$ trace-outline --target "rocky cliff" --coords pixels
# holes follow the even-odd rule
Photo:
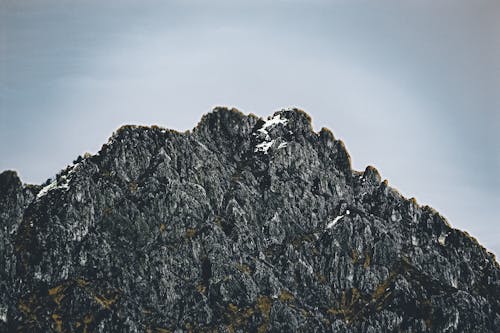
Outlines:
[[[345,145],[326,129],[314,133],[309,115],[297,109],[282,110],[265,120],[228,108],[217,108],[205,115],[193,130],[182,133],[157,127],[124,126],[117,131],[96,155],[80,158],[43,186],[23,185],[14,171],[0,174],[0,331],[43,332],[441,332],[498,332],[500,325],[500,269],[493,255],[467,234],[451,227],[441,215],[430,207],[418,205],[414,199],[406,199],[384,181],[372,166],[361,172],[353,171]]]

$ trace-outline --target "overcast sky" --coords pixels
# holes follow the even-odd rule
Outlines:
[[[117,127],[123,124],[154,124],[180,130],[192,129],[203,115],[217,105],[233,106],[245,112],[266,116],[281,108],[296,106],[312,115],[314,128],[328,127],[347,144],[355,169],[362,170],[369,164],[377,167],[383,177],[407,197],[415,196],[420,204],[429,204],[442,213],[454,227],[467,230],[490,250],[500,255],[500,6],[499,0],[385,1],[204,1],[66,1],[46,0],[34,1],[0,0],[0,169],[16,169],[25,182],[41,183],[86,151],[95,153]]]

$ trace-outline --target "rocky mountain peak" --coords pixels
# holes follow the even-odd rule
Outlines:
[[[357,332],[495,332],[500,325],[500,268],[493,255],[467,234],[452,227],[436,210],[405,198],[385,181],[371,165],[362,172],[352,169],[346,146],[326,128],[314,133],[309,115],[298,109],[281,110],[264,119],[224,107],[218,107],[206,114],[192,131],[180,132],[155,126],[124,126],[117,130],[97,154],[80,157],[43,186],[23,185],[14,171],[0,173],[0,331],[109,332],[291,332],[298,331]]]
[[[7,191],[12,188],[22,187],[21,186],[21,181],[16,171],[11,170],[7,170],[1,173],[0,174],[0,189],[3,191]],[[5,192],[4,195],[6,194]]]

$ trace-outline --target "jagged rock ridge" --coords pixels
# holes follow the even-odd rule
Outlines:
[[[44,186],[23,185],[15,173],[10,171],[0,174],[0,298],[0,330],[30,332],[294,332],[496,332],[500,326],[500,269],[494,257],[464,232],[454,229],[433,209],[401,196],[370,166],[363,173],[352,170],[345,145],[326,129],[314,133],[309,115],[297,109],[281,110],[266,120],[221,107],[205,115],[193,130],[182,133],[155,127],[124,126],[117,131],[96,155],[80,158]]]

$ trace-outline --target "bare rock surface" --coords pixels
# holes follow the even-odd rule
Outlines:
[[[117,131],[96,155],[80,158],[43,186],[24,185],[13,171],[0,173],[0,331],[43,332],[462,332],[498,332],[500,325],[500,268],[494,257],[469,235],[451,227],[439,213],[399,194],[370,166],[362,172],[352,170],[347,149],[328,129],[313,132],[310,116],[298,109],[280,110],[266,120],[221,107],[205,115],[194,129],[183,133],[158,127],[124,126]]]

